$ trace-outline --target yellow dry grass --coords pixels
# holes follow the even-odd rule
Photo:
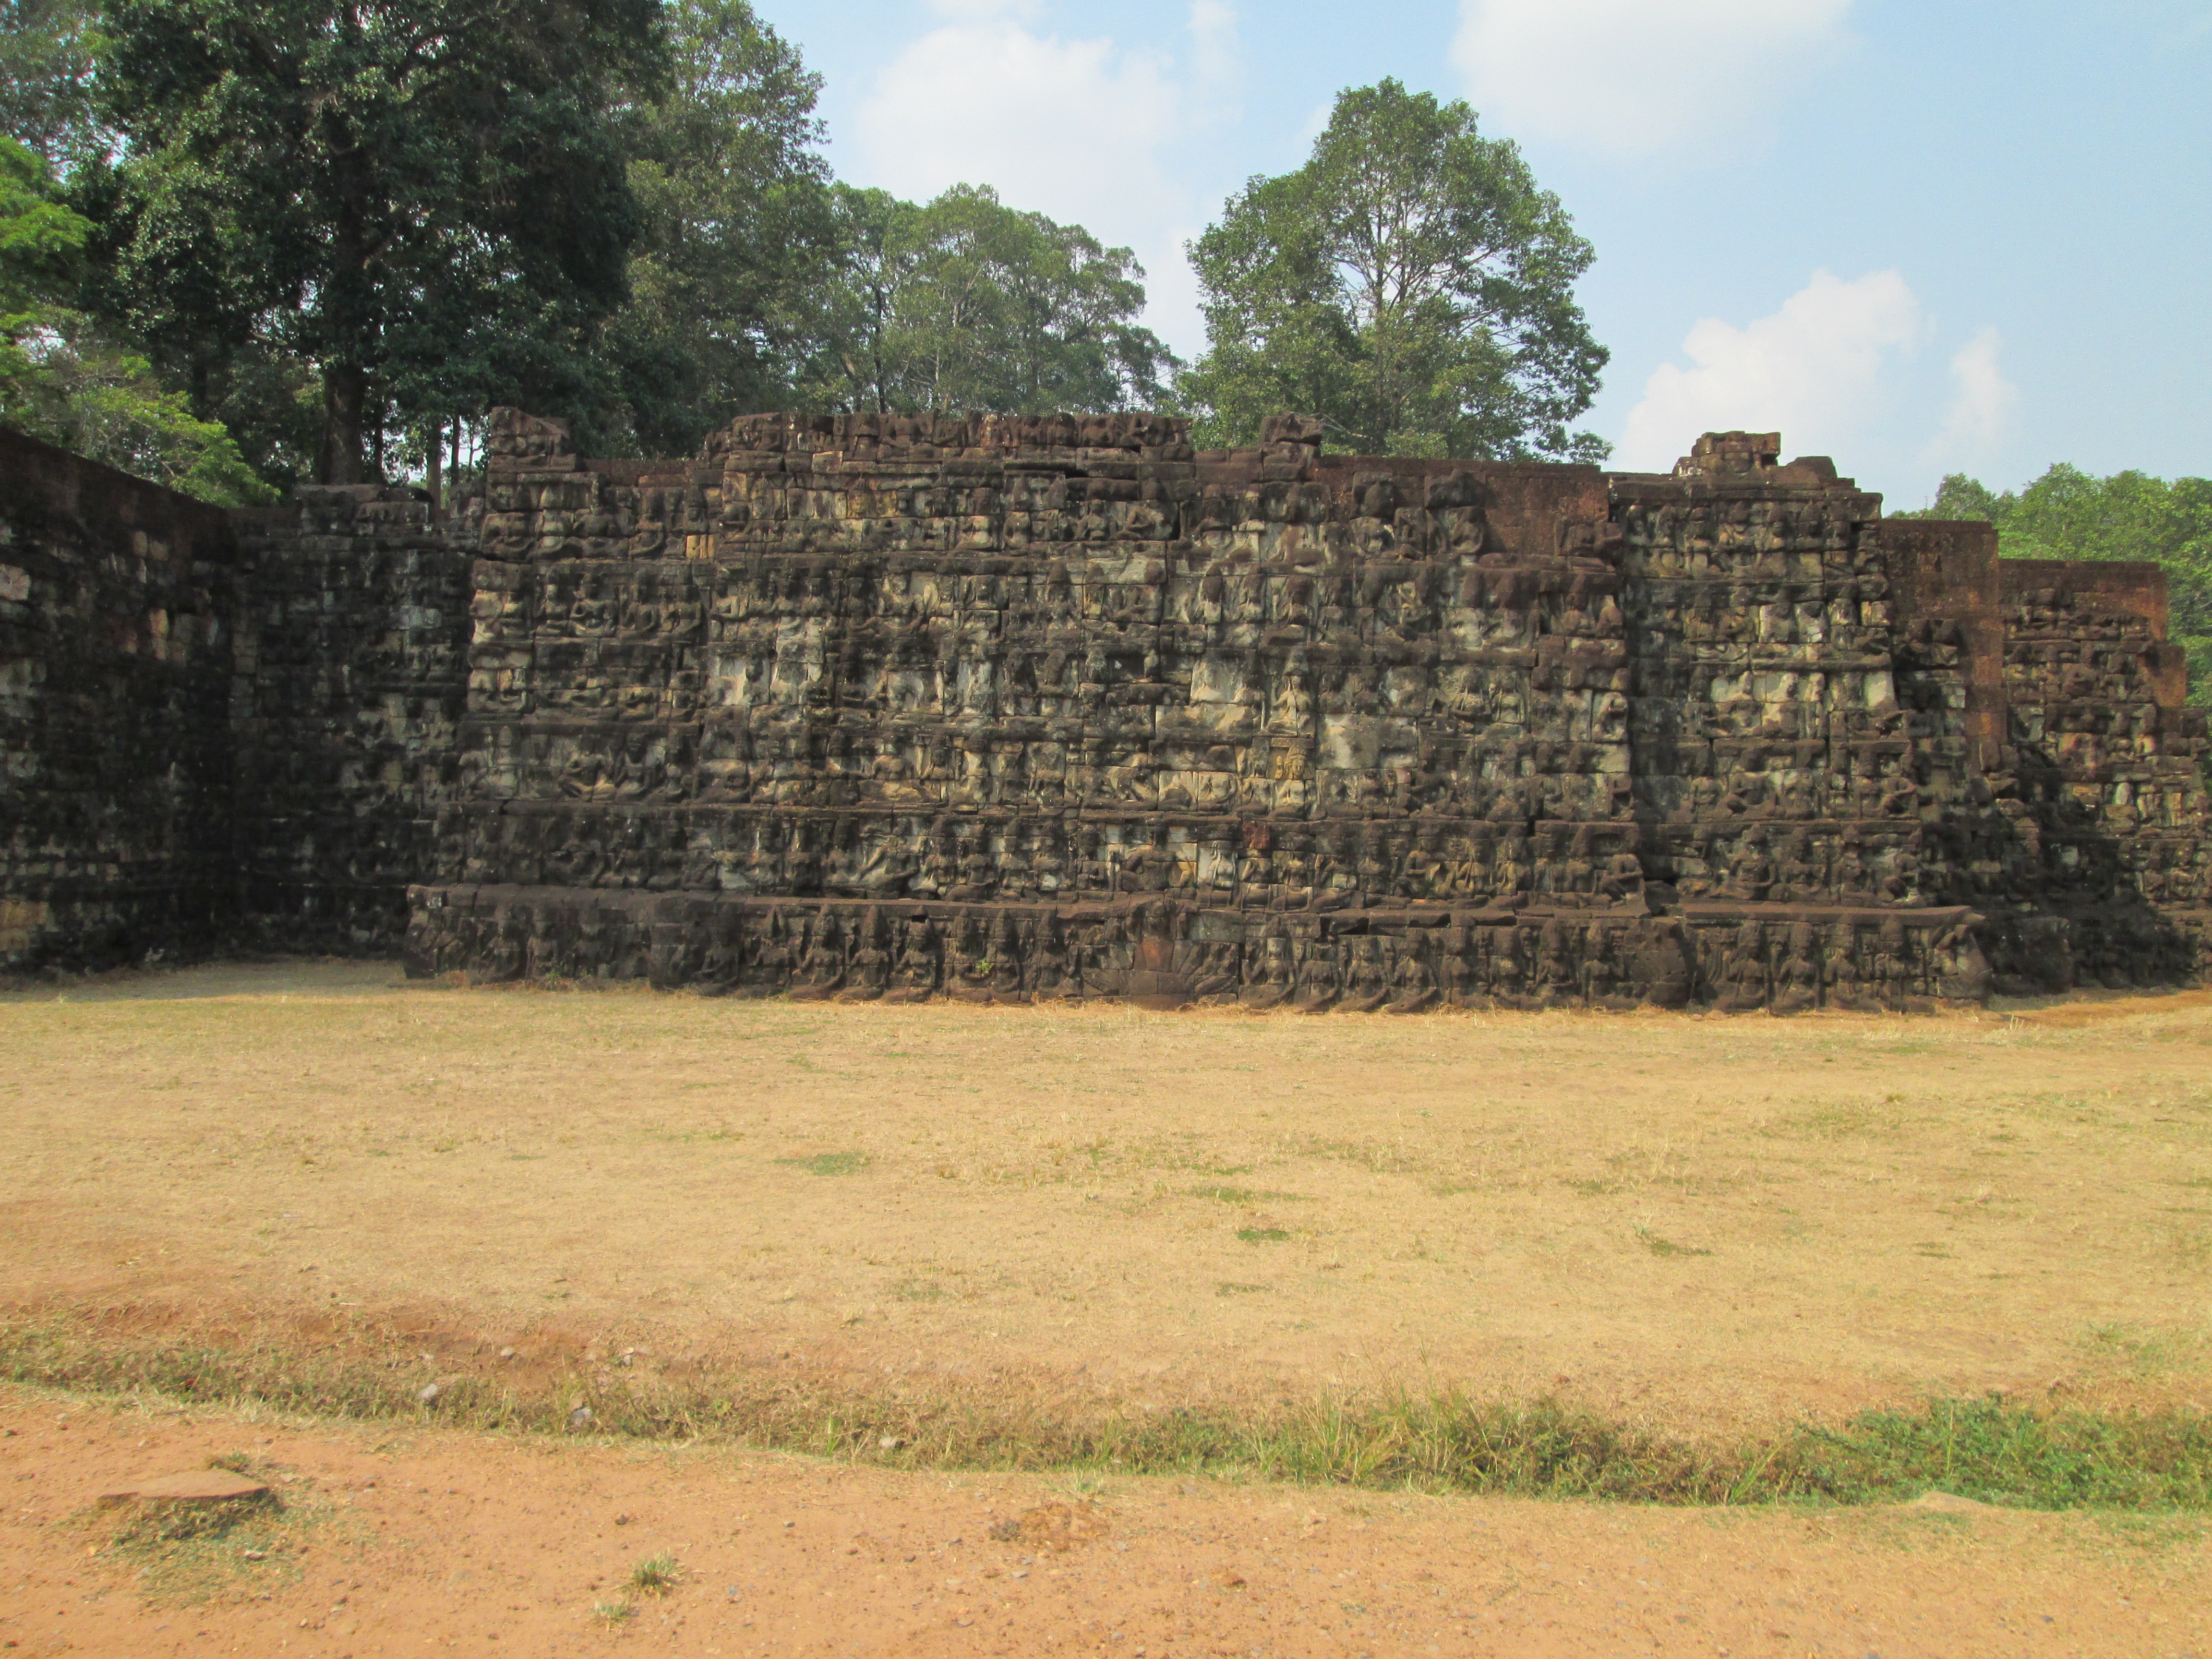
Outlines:
[[[654,1360],[779,1355],[916,1380],[1030,1376],[1141,1405],[1402,1386],[1560,1394],[1689,1430],[1941,1391],[2100,1389],[2203,1405],[2212,1390],[2212,996],[2199,993],[1983,1015],[1796,1018],[1522,1014],[1306,1018],[708,1001],[635,991],[551,994],[408,987],[386,966],[281,964],[198,970],[0,1000],[0,1299],[18,1309],[129,1304],[191,1316],[416,1308],[495,1346],[563,1338]]]

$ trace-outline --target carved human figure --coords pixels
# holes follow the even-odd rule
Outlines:
[[[842,989],[836,994],[838,1001],[859,1002],[879,1000],[884,994],[889,982],[891,963],[889,951],[885,949],[884,921],[881,911],[872,905],[865,912],[854,936],[854,947]]]
[[[1716,1000],[1726,1011],[1746,1012],[1766,1006],[1770,993],[1765,933],[1762,921],[1745,921],[1723,947]]]
[[[1260,1011],[1279,1006],[1291,996],[1294,982],[1294,966],[1289,942],[1282,934],[1270,933],[1261,941],[1258,962],[1252,976],[1241,993],[1238,1000],[1244,1006]]]
[[[1826,971],[1818,930],[1810,921],[1801,920],[1790,925],[1784,957],[1776,973],[1772,1006],[1778,1013],[1804,1012],[1818,1006]]]
[[[1474,1006],[1486,1004],[1487,965],[1482,935],[1488,932],[1456,921],[1440,936],[1436,954],[1434,977],[1439,1000],[1450,1006]]]
[[[749,996],[764,997],[775,995],[785,989],[796,967],[796,951],[788,921],[781,906],[772,906],[763,917],[755,918],[756,943],[750,952],[742,989]]]
[[[1766,899],[1774,878],[1774,862],[1765,849],[1764,831],[1755,825],[1744,832],[1729,861],[1727,875],[1720,888],[1720,897],[1744,902],[1760,902]]]
[[[988,943],[989,984],[993,1001],[999,1003],[1022,1003],[1030,1000],[1023,988],[1023,960],[1012,914],[1002,908],[994,916]]]
[[[798,963],[789,994],[795,1000],[822,1000],[834,995],[844,975],[845,963],[841,932],[834,912],[824,913],[814,925],[811,939]]]
[[[1866,984],[1860,962],[1858,928],[1847,921],[1838,927],[1826,962],[1826,1003],[1830,1007],[1857,1012],[1869,1012],[1879,1007],[1879,999]]]
[[[1910,945],[1906,927],[1901,917],[1886,917],[1879,929],[1871,968],[1881,1000],[1887,1006],[1899,1007],[1916,999],[1919,993],[1917,965]]]
[[[1580,986],[1569,927],[1563,918],[1555,915],[1544,921],[1540,933],[1535,977],[1537,994],[1545,1006],[1564,1006],[1579,1000]]]
[[[1935,994],[1945,1000],[1978,1002],[1987,1000],[1992,979],[1992,970],[1978,938],[1972,917],[1954,921],[1933,943],[1930,952]]]
[[[1380,1008],[1389,994],[1390,980],[1381,939],[1372,935],[1360,935],[1350,940],[1350,959],[1345,971],[1340,1008],[1346,1012],[1370,1012]]]
[[[1066,937],[1063,923],[1056,913],[1048,912],[1041,919],[1032,939],[1029,967],[1033,995],[1039,1000],[1070,1000],[1079,997],[1081,990],[1073,951]]]
[[[1391,977],[1390,994],[1384,1011],[1393,1014],[1407,1014],[1422,1012],[1437,1001],[1440,993],[1418,940],[1410,936],[1401,943]]]
[[[884,1000],[890,1002],[910,1002],[926,1000],[936,989],[939,968],[936,930],[925,912],[916,911],[905,922],[901,931],[901,945]]]
[[[1291,1006],[1302,1013],[1320,1013],[1334,1005],[1340,989],[1336,945],[1325,939],[1317,938],[1310,941],[1299,964]]]

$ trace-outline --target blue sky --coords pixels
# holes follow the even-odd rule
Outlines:
[[[1780,428],[1790,453],[1826,453],[1899,508],[1925,504],[1946,471],[2018,486],[2055,461],[2174,475],[2212,471],[2212,0],[1919,3],[1894,0],[1375,0],[1357,6],[1240,0],[756,0],[757,9],[823,75],[830,161],[841,177],[920,198],[964,180],[1135,249],[1147,269],[1151,324],[1187,356],[1205,344],[1182,247],[1246,177],[1299,165],[1339,88],[1395,76],[1415,88],[1471,100],[1490,133],[1516,139],[1598,251],[1582,298],[1613,365],[1587,423],[1616,445],[1615,465],[1665,466],[1707,427]]]

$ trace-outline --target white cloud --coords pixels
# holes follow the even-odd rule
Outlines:
[[[1984,327],[1953,356],[1949,366],[1954,395],[1945,424],[1928,449],[1928,459],[1942,461],[1970,458],[1985,451],[2006,433],[2020,391],[2004,374],[1998,359],[2002,339],[1996,327]]]
[[[1034,17],[1041,10],[1041,0],[927,0],[928,9],[938,15],[957,22],[978,22],[1007,16],[1024,20]]]
[[[1193,40],[1191,88],[1201,106],[1192,112],[1200,121],[1235,114],[1234,97],[1241,76],[1242,55],[1237,13],[1229,0],[1192,0],[1188,27]]]
[[[989,184],[1010,206],[1081,223],[1109,245],[1131,246],[1147,269],[1147,323],[1186,351],[1203,339],[1181,244],[1212,204],[1194,200],[1176,147],[1211,118],[1232,114],[1241,62],[1236,8],[1226,0],[1192,0],[1188,69],[1161,52],[1127,48],[1111,38],[1067,39],[1030,27],[1030,8],[1018,0],[931,0],[948,21],[911,42],[878,74],[854,124],[861,164],[854,175],[905,197],[925,201],[957,183]]]
[[[1822,270],[1775,313],[1739,328],[1716,318],[1700,320],[1682,344],[1691,366],[1663,363],[1649,376],[1642,399],[1628,416],[1615,464],[1629,470],[1666,470],[1705,430],[1779,430],[1790,453],[1838,453],[1880,408],[1885,373],[1895,356],[1908,353],[1923,331],[1921,305],[1897,270],[1877,271],[1847,283]]]
[[[1689,138],[1729,131],[1770,118],[1778,99],[1802,72],[1850,45],[1842,26],[1852,0],[1462,0],[1461,25],[1451,52],[1479,110],[1495,131],[1571,143],[1614,155],[1640,155],[1668,149]]]

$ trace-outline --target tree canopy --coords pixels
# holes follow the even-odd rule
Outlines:
[[[1608,356],[1592,337],[1572,289],[1594,257],[1555,195],[1540,189],[1515,144],[1480,135],[1474,112],[1462,101],[1443,103],[1389,80],[1340,94],[1306,164],[1292,173],[1253,179],[1192,247],[1210,339],[1206,355],[1182,380],[1182,391],[1215,441],[1250,442],[1266,413],[1288,408],[1323,416],[1332,446],[1365,453],[1596,460],[1608,449],[1595,434],[1569,429],[1589,406]]]
[[[821,78],[741,0],[684,0],[668,8],[672,70],[663,89],[630,112],[623,127],[629,185],[641,211],[641,234],[629,260],[629,301],[607,325],[601,352],[618,411],[611,443],[660,455],[694,453],[704,434],[743,412],[788,399],[816,328],[821,289],[836,265],[828,169],[818,152],[823,128],[813,112]]]
[[[386,401],[400,420],[477,397],[493,383],[542,404],[575,404],[587,371],[591,327],[623,300],[627,258],[640,222],[613,118],[662,71],[663,33],[656,0],[107,0],[95,91],[101,111],[126,143],[119,163],[87,180],[80,193],[102,220],[106,307],[157,347],[156,359],[209,413],[234,362],[252,348],[274,346],[314,366],[322,396],[316,471],[326,482],[359,479],[370,465]]]
[[[2167,481],[2133,470],[2100,477],[2075,466],[2059,463],[2021,490],[1996,493],[1970,476],[1945,477],[1932,507],[1897,517],[1985,520],[1996,527],[2002,557],[2152,562],[2165,568],[2169,583],[2170,636],[2189,651],[2192,702],[2212,703],[2212,479],[2186,477]]]
[[[267,483],[439,474],[465,428],[501,403],[568,418],[583,444],[605,453],[687,453],[738,413],[769,407],[1028,412],[1190,405],[1218,441],[1243,441],[1275,409],[1320,411],[1339,447],[1455,455],[1596,456],[1604,447],[1573,431],[1604,363],[1571,293],[1591,253],[1510,144],[1481,137],[1470,111],[1384,83],[1345,94],[1304,169],[1254,181],[1192,252],[1205,281],[1212,349],[1190,372],[1142,322],[1145,274],[1131,251],[964,184],[921,204],[837,182],[824,159],[818,78],[744,0],[0,0],[0,127],[21,146],[0,161],[13,244],[2,417],[222,500],[251,499]]]
[[[58,186],[43,156],[13,138],[0,137],[0,422],[93,459],[222,504],[248,504],[274,494],[248,468],[224,427],[194,416],[183,397],[163,384],[145,358],[113,345],[90,319],[69,305],[92,225],[58,199]]]
[[[1105,248],[1084,228],[1006,207],[989,187],[957,185],[924,206],[841,185],[832,198],[838,268],[820,340],[820,398],[840,408],[878,410],[980,410],[1024,413],[1156,406],[1168,396],[1161,377],[1176,365],[1164,343],[1134,320],[1144,307],[1143,272],[1128,248]]]

